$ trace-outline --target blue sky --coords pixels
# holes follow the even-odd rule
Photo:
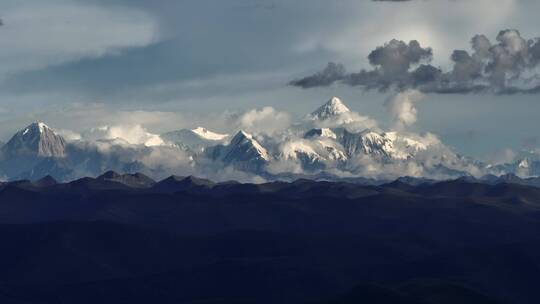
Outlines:
[[[73,0],[27,1],[3,0],[0,4],[0,16],[4,24],[0,29],[0,139],[5,140],[16,130],[35,120],[42,120],[56,128],[78,131],[105,124],[140,123],[154,132],[204,125],[214,129],[224,127],[214,118],[221,113],[231,113],[269,106],[300,117],[335,95],[356,111],[378,120],[382,125],[391,123],[383,103],[396,92],[366,91],[362,88],[340,84],[309,89],[303,89],[287,85],[290,81],[321,71],[329,61],[342,63],[350,71],[371,68],[367,57],[371,51],[393,39],[406,41],[416,40],[424,47],[432,48],[433,56],[431,64],[445,70],[452,67],[451,55],[454,49],[470,50],[470,39],[477,34],[484,34],[493,41],[501,29],[516,29],[527,39],[540,36],[537,12],[540,8],[538,1],[499,0],[451,1],[446,0],[394,2],[339,0],[334,1],[312,0],[216,0],[154,1],[132,0]],[[537,94],[500,95],[484,92],[473,94],[428,94],[418,105],[418,122],[411,128],[435,133],[462,154],[487,157],[507,148],[517,150],[535,145],[539,127],[540,102]]]

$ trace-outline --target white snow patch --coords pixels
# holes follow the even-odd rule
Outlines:
[[[199,136],[205,139],[210,140],[219,141],[223,140],[229,136],[228,134],[222,134],[214,132],[202,127],[197,127],[197,128],[190,130]]]

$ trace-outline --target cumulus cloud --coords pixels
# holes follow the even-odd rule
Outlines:
[[[386,108],[394,120],[395,126],[398,129],[404,129],[404,128],[414,124],[417,120],[417,116],[418,112],[416,107],[416,103],[424,99],[424,94],[416,90],[406,90],[408,91],[401,92],[390,98],[386,100],[385,105]]]
[[[472,51],[454,49],[451,56],[452,66],[450,70],[446,71],[429,63],[433,58],[433,53],[430,47],[422,47],[415,39],[407,43],[395,39],[377,48],[369,54],[368,59],[373,68],[355,73],[347,73],[343,65],[336,63],[329,63],[324,70],[313,75],[291,81],[291,85],[306,88],[328,86],[337,83],[353,86],[358,86],[368,90],[375,89],[381,91],[392,89],[398,90],[415,89],[427,93],[492,93],[503,94],[526,93],[540,93],[540,38],[527,39],[521,36],[519,31],[513,29],[501,30],[493,43],[484,35],[475,35],[470,42]]]
[[[324,86],[329,86],[337,81],[345,79],[346,75],[346,69],[342,64],[330,62],[321,72],[318,72],[311,76],[305,77],[291,82],[292,85],[297,86],[304,88],[308,88]]]
[[[291,123],[291,117],[289,113],[277,111],[277,110],[271,107],[265,107],[261,109],[254,109],[246,112],[239,116],[237,124],[238,124],[238,128],[249,132],[270,134],[287,129]]]
[[[398,79],[406,74],[414,63],[416,64],[422,61],[430,61],[432,57],[432,50],[429,48],[422,48],[417,40],[409,41],[409,44],[394,39],[383,46],[377,48],[369,54],[368,58],[371,65],[376,66],[381,76],[390,80],[393,79]]]
[[[195,175],[196,170],[194,167],[193,157],[186,152],[175,147],[161,146],[150,147],[147,153],[140,158],[140,162],[150,171],[152,176],[156,176],[158,178],[163,178],[168,176],[177,174],[188,175]]]
[[[320,120],[308,121],[307,123],[311,125],[316,128],[333,128],[342,127],[352,132],[359,132],[368,129],[379,130],[377,121],[367,116],[362,115],[356,112],[350,111],[352,112],[343,113],[339,115],[327,118],[328,119]]]
[[[410,85],[411,77],[410,68],[414,65],[424,62],[430,62],[433,56],[431,48],[423,48],[418,41],[412,40],[408,44],[403,41],[399,41],[394,39],[382,46],[378,47],[368,55],[369,63],[375,68],[372,70],[363,70],[357,73],[347,73],[343,65],[335,63],[329,63],[323,71],[307,77],[292,81],[291,85],[307,88],[319,86],[329,86],[339,81],[354,86],[363,86],[370,90],[374,88],[382,90],[386,90],[392,86],[402,88]]]
[[[491,153],[486,157],[487,161],[494,164],[500,164],[511,163],[515,161],[518,157],[518,153],[512,149],[506,148],[507,149],[498,150]]]
[[[58,129],[54,131],[68,141],[74,141],[81,140],[82,138],[81,134],[78,133],[70,130],[64,129]]]
[[[274,133],[290,126],[291,120],[291,114],[271,107],[265,107],[241,111],[207,111],[203,113],[191,112],[184,110],[159,111],[151,110],[136,110],[126,111],[116,109],[114,105],[99,103],[84,104],[78,103],[67,106],[48,108],[43,112],[34,113],[30,116],[24,116],[16,119],[24,122],[11,122],[12,125],[18,124],[23,125],[28,121],[39,119],[48,122],[56,120],[61,122],[62,132],[68,132],[64,129],[74,131],[68,137],[77,137],[75,131],[92,139],[113,139],[111,132],[123,133],[138,132],[144,137],[184,129],[192,129],[202,126],[210,130],[222,133],[232,134],[241,129],[251,133]],[[12,135],[14,130],[8,130],[0,129],[0,136],[6,138]],[[98,130],[97,126],[108,126],[103,130]],[[128,142],[143,143],[139,140],[129,140]],[[117,127],[124,129],[132,129],[131,131],[125,130],[119,132]]]
[[[383,163],[375,160],[371,157],[364,155],[358,155],[352,159],[348,165],[350,171],[361,176],[380,179],[393,179],[400,176],[413,176],[417,177],[421,176],[425,176],[423,167],[413,162],[401,161],[403,162]]]
[[[83,134],[84,139],[93,141],[102,140],[120,140],[124,141],[128,144],[136,145],[155,146],[163,145],[164,143],[160,136],[149,132],[143,127],[137,124],[138,125],[127,125],[105,126],[91,129]]]

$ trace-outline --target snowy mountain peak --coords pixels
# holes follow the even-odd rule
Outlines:
[[[45,124],[41,122],[35,122],[16,133],[2,148],[3,155],[14,157],[25,156],[52,157],[63,157],[65,154],[65,148],[66,144],[65,140]]]
[[[227,134],[222,134],[214,132],[202,127],[198,127],[196,128],[191,130],[192,132],[205,139],[209,140],[213,140],[217,141],[225,139],[229,135]]]
[[[222,134],[214,132],[202,127],[198,127],[194,129],[183,129],[169,132],[161,134],[160,136],[166,143],[186,149],[195,152],[201,152],[210,146],[214,146],[223,142],[229,137],[229,134]]]
[[[42,133],[45,129],[50,129],[45,123],[41,122],[37,122],[37,126]]]
[[[30,131],[33,131],[38,132],[41,134],[47,131],[55,132],[44,123],[42,122],[34,122],[21,131],[22,133],[22,135],[26,135],[29,133],[34,133]]]
[[[335,116],[342,114],[351,112],[349,108],[337,97],[332,97],[328,102],[323,105],[313,112],[311,113],[310,117],[313,119],[317,119],[324,120],[329,118]]]

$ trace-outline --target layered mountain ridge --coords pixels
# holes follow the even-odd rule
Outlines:
[[[416,178],[402,178],[390,183],[367,184],[299,179],[293,182],[246,183],[216,182],[192,176],[172,176],[156,182],[140,174],[125,174],[109,171],[95,178],[88,177],[65,183],[47,177],[41,180],[0,183],[0,237],[6,250],[0,251],[0,302],[17,304],[60,303],[284,303],[401,303],[436,304],[459,303],[492,304],[496,303],[531,304],[540,302],[536,280],[539,275],[540,246],[538,242],[540,199],[540,188],[511,183],[495,177],[491,182],[481,182],[470,177],[441,182]],[[520,181],[520,177],[506,176],[507,180]]]

